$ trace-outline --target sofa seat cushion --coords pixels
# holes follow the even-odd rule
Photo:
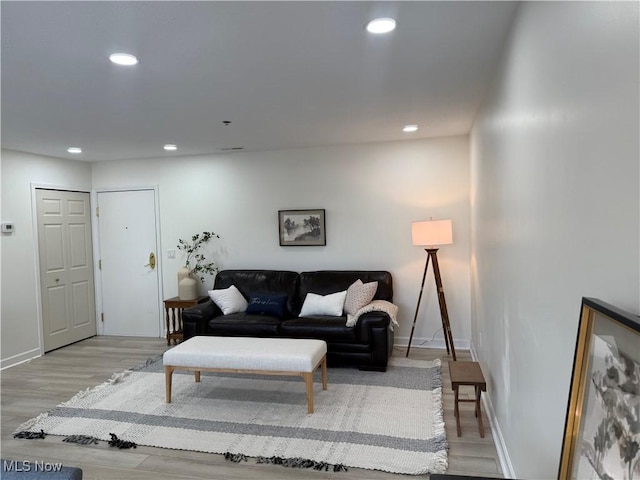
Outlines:
[[[209,321],[207,332],[209,335],[230,336],[241,336],[272,337],[279,336],[279,328],[282,322],[280,318],[264,315],[250,314],[243,312],[223,316],[219,316]]]
[[[346,327],[346,317],[322,316],[309,317],[299,318],[283,321],[280,327],[280,336],[294,338],[314,338],[324,340],[329,343],[334,342],[356,342],[356,332],[354,328]]]

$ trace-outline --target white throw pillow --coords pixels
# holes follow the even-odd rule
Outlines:
[[[378,285],[378,281],[364,283],[359,279],[348,288],[344,306],[344,312],[348,315],[354,315],[363,307],[372,301],[376,293]]]
[[[212,300],[221,310],[224,315],[246,311],[248,303],[238,289],[233,285],[226,289],[220,289],[208,291],[209,296]]]
[[[300,313],[300,317],[307,317],[319,315],[334,316],[342,316],[346,295],[347,291],[343,291],[323,296],[313,293],[307,293]]]

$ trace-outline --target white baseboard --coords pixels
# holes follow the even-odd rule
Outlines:
[[[495,444],[504,478],[517,478],[516,474],[509,456],[506,444],[503,437],[499,423],[492,404],[491,397],[487,394],[482,395],[482,400],[492,431]],[[478,356],[472,344],[470,351],[474,361],[478,361]]]
[[[411,344],[411,348],[427,348],[446,349],[444,338],[438,339],[425,338],[413,337]],[[454,339],[454,344],[457,350],[458,349],[466,350],[470,348],[470,342],[467,340]],[[394,346],[405,347],[408,345],[409,337],[395,337],[394,342]]]
[[[41,356],[40,349],[36,348],[23,353],[12,356],[5,359],[0,360],[0,370],[3,370],[7,368],[12,367],[30,360]]]

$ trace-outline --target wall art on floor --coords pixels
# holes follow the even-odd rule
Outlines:
[[[603,302],[595,299],[583,298],[566,421],[564,439],[558,479],[611,479],[640,480],[640,318]]]
[[[281,210],[278,212],[279,220],[279,237],[281,246],[321,246],[326,245],[325,214],[325,209],[317,209],[313,210]]]

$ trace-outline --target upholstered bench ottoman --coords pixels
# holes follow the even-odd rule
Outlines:
[[[301,376],[306,384],[308,408],[308,413],[313,413],[313,374],[317,368],[321,366],[323,391],[327,389],[326,355],[327,349],[326,342],[319,340],[303,339],[237,337],[196,336],[165,352],[163,358],[166,381],[166,402],[171,403],[172,374],[174,370],[187,370],[195,372],[195,381],[200,383],[200,371],[214,372]]]

